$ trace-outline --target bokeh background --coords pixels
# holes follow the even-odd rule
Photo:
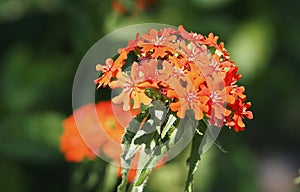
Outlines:
[[[299,12],[300,2],[295,0],[254,0],[250,1],[230,0],[187,0],[183,1],[167,0],[93,0],[86,1],[68,0],[1,0],[0,5],[0,132],[0,191],[19,192],[76,191],[78,176],[88,169],[98,176],[99,180],[103,180],[101,171],[106,164],[100,161],[93,163],[85,162],[81,164],[66,162],[63,155],[59,150],[59,140],[63,130],[62,121],[72,113],[72,83],[77,68],[86,51],[100,38],[116,29],[133,24],[149,22],[163,23],[177,26],[181,24],[188,30],[207,35],[211,31],[220,36],[232,57],[240,67],[240,72],[243,76],[241,84],[245,85],[248,98],[253,104],[254,120],[247,122],[247,130],[239,133],[226,129],[222,130],[219,140],[229,153],[223,153],[215,147],[205,154],[196,175],[195,182],[196,191],[215,192],[298,192],[300,187],[293,183],[293,179],[297,177],[300,166],[300,91],[299,87],[300,55],[300,16]],[[186,171],[185,160],[187,156],[186,152],[166,165],[154,172],[146,191],[183,191]],[[97,191],[88,187],[80,191]],[[98,191],[105,191],[99,187]]]

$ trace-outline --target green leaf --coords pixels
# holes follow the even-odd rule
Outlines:
[[[226,153],[228,152],[216,138],[216,136],[214,136],[214,134],[212,130],[212,127],[209,127],[204,124],[208,124],[207,120],[202,120],[204,121],[199,121],[199,125],[197,127],[197,131],[201,134],[203,135],[205,132],[205,136],[209,138],[207,139],[212,139],[213,141],[213,143],[221,152]],[[218,129],[220,128],[218,127],[216,128]],[[217,127],[213,127],[215,128]]]
[[[171,114],[171,116],[170,114],[167,122],[163,130],[162,129],[161,138],[164,138],[167,134],[168,132],[169,134],[169,131],[173,126],[177,119],[174,115]]]
[[[145,147],[149,149],[151,146],[151,142],[152,142],[155,135],[156,133],[157,135],[157,132],[153,132],[155,133],[145,134],[139,137],[134,140],[134,144],[139,145],[145,144]]]
[[[139,176],[136,182],[135,181],[135,186],[139,186],[143,184],[143,183],[151,172],[151,169],[146,169],[148,168],[144,169],[143,169],[139,175]]]
[[[167,114],[167,110],[165,105],[166,104],[161,101],[157,100],[155,100],[151,103],[152,105],[149,109],[150,116],[153,121],[155,126],[159,126],[160,127],[166,119]]]
[[[126,129],[122,139],[122,144],[126,145],[130,145],[130,144],[135,136],[141,125],[141,123],[143,120],[145,118],[149,115],[149,111],[147,110],[145,111],[144,111],[139,114],[131,121]]]

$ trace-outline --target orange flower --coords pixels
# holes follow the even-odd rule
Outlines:
[[[227,72],[224,78],[225,86],[227,86],[229,88],[235,84],[241,77],[241,75],[239,74],[237,74],[238,68],[237,66],[232,66]]]
[[[197,44],[191,43],[187,46],[185,42],[183,41],[181,41],[180,44],[180,46],[183,52],[186,59],[190,62],[191,62],[195,63],[200,62],[204,64],[209,64],[210,62],[210,56],[208,53],[207,47],[202,45],[201,47],[195,45]]]
[[[73,115],[66,119],[65,119],[63,123],[64,131],[63,135],[61,137],[60,149],[64,154],[67,161],[79,162],[83,160],[86,157],[90,159],[93,159],[97,156],[92,151],[85,143],[80,134],[77,128],[74,118],[74,116]],[[86,107],[84,107],[80,110],[85,110]]]
[[[152,52],[153,51],[152,55],[154,58],[158,58],[160,57],[162,58],[167,55],[167,52],[165,51],[169,51],[174,52],[178,47],[178,45],[173,43],[176,39],[176,36],[172,35],[169,34],[168,31],[163,31],[161,35],[159,34],[157,30],[153,29],[151,30],[150,30],[149,34],[143,34],[142,36],[143,40],[139,41],[138,46],[142,47],[142,52],[147,53],[151,51]]]
[[[113,113],[112,106],[110,101],[102,101],[95,105],[93,104],[88,104],[83,106],[75,111],[71,116],[64,120],[63,124],[64,132],[61,138],[60,150],[64,153],[67,160],[70,161],[80,162],[85,156],[92,160],[100,152],[106,153],[107,156],[115,160],[119,158],[118,156],[116,159],[116,152],[120,156],[121,148],[117,145],[113,145],[120,149],[112,150],[115,152],[114,154],[110,153],[111,148],[107,147],[110,143],[114,144],[116,143],[120,144],[122,135],[124,133],[124,129],[115,118]],[[122,123],[128,123],[131,114],[127,114],[127,122]],[[97,115],[93,115],[96,108]],[[117,108],[116,111],[120,110],[120,108]]]
[[[104,154],[111,159],[119,162],[120,156],[122,152],[121,145],[121,141],[124,131],[124,127],[116,119],[114,115],[122,115],[122,124],[128,124],[132,117],[131,117],[130,113],[125,113],[120,106],[115,106],[114,109],[115,114],[113,112],[112,103],[109,101],[101,101],[95,105],[93,104],[88,104],[81,107],[74,112],[71,116],[64,120],[63,124],[64,130],[63,134],[61,137],[60,149],[64,154],[67,161],[74,162],[81,162],[85,157],[91,160],[96,158],[97,154],[103,153]],[[128,178],[129,182],[133,181],[135,177],[135,171],[133,168],[129,173]],[[96,108],[97,116],[92,116],[92,114]]]
[[[110,58],[109,57],[106,61],[106,66],[104,66],[100,64],[97,65],[96,68],[97,71],[101,71],[103,73],[101,77],[95,80],[94,81],[95,84],[98,84],[98,88],[102,86],[102,84],[104,88],[110,81],[112,77],[116,77],[117,73],[121,71],[121,67],[123,66],[123,61],[127,59],[127,55],[125,51],[122,51],[120,55],[117,59],[118,60],[114,61]]]
[[[168,61],[163,61],[162,65],[162,69],[160,70],[159,71],[160,79],[164,82],[165,82],[170,85],[173,84],[175,83],[173,82],[178,82],[178,80],[187,81],[187,77],[183,69],[175,66],[171,64],[179,65],[177,61],[177,58],[174,58],[173,61],[175,62],[171,63],[167,62]]]
[[[177,111],[177,116],[180,118],[184,118],[187,110],[192,109],[196,120],[201,120],[203,117],[203,112],[207,112],[208,108],[206,104],[208,102],[209,98],[207,94],[209,93],[207,89],[203,86],[202,85],[200,90],[200,85],[197,85],[197,81],[192,81],[194,82],[187,82],[187,84],[185,88],[181,86],[179,82],[173,84],[174,88],[174,90],[178,96],[178,101],[175,102],[170,104],[170,109],[173,111]],[[170,97],[174,97],[174,95],[169,94],[172,92],[168,92],[168,96]]]
[[[212,77],[208,77],[206,80],[208,85],[208,87],[210,90],[210,96],[209,94],[210,99],[208,103],[209,107],[209,111],[208,111],[207,115],[210,119],[209,118],[209,123],[216,126],[222,127],[224,124],[223,119],[224,121],[225,114],[227,110],[226,107],[227,102],[230,101],[230,98],[227,98],[226,91],[226,87],[224,86],[224,82],[222,76],[218,75],[218,73],[212,73]]]
[[[182,25],[179,25],[178,28],[178,32],[182,37],[184,40],[193,42],[195,45],[199,45],[200,41],[204,39],[203,35],[191,32],[190,33],[186,31]]]
[[[154,59],[149,59],[145,58],[147,59],[141,59],[140,64],[136,66],[135,71],[134,73],[139,74],[140,78],[141,78],[145,81],[149,82],[152,86],[158,88],[157,83],[159,83],[160,80],[157,68],[158,61]]]
[[[149,105],[152,101],[144,92],[146,87],[155,87],[148,82],[146,81],[145,76],[138,68],[138,64],[135,62],[132,64],[131,75],[129,76],[124,73],[119,73],[117,76],[117,80],[111,82],[110,85],[111,88],[122,88],[122,92],[117,96],[112,99],[112,102],[118,104],[123,103],[123,109],[126,111],[130,110],[130,106],[131,98],[133,101],[133,109],[138,109],[142,103],[146,105]]]
[[[217,42],[219,38],[219,37],[214,35],[213,33],[209,33],[208,37],[207,37],[204,39],[202,41],[203,44],[217,48],[218,46]]]
[[[220,37],[213,35],[215,34],[211,33],[207,36],[209,37],[205,37],[202,41],[201,39],[201,43],[208,46],[213,47],[216,49],[216,53],[220,56],[222,56],[222,58],[227,60],[228,58],[229,60],[230,56],[227,52],[228,51],[224,48],[224,44],[222,41],[219,46],[217,42],[219,38]]]
[[[245,127],[245,125],[243,121],[244,118],[251,119],[253,119],[253,114],[251,111],[247,111],[250,106],[251,108],[251,102],[244,103],[245,99],[239,99],[233,104],[229,104],[230,107],[232,111],[232,113],[230,113],[226,119],[227,119],[226,124],[229,127],[233,127],[236,132],[240,131],[244,131]]]
[[[126,7],[116,0],[112,0],[112,9],[117,12],[121,14],[124,14],[129,11],[128,10]]]
[[[242,86],[239,87],[235,85],[228,88],[227,93],[228,98],[231,98],[229,103],[228,101],[228,107],[230,111],[226,115],[226,125],[229,127],[233,127],[236,132],[240,131],[244,131],[245,125],[242,120],[243,118],[252,119],[253,115],[251,111],[247,111],[250,106],[251,108],[251,102],[249,102],[245,103],[246,99],[246,95],[244,94],[245,90],[246,89]]]

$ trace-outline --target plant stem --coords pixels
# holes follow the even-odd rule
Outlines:
[[[155,147],[150,154],[146,154],[144,150],[142,150],[140,154],[140,158],[139,167],[137,171],[137,175],[135,180],[133,184],[133,188],[132,188],[131,192],[142,192],[147,182],[152,171],[159,161],[167,154],[169,150],[168,149],[173,147],[175,143],[175,128],[173,125],[176,119],[173,115],[169,115],[168,121],[162,130],[167,130],[165,134],[169,139],[168,143],[168,147],[167,148],[167,144],[162,142],[161,139],[163,138],[160,138],[158,143],[157,143]],[[155,150],[159,150],[158,149],[160,150],[160,154],[155,154]]]
[[[185,186],[185,192],[192,192],[194,191],[193,180],[194,174],[197,168],[197,166],[201,158],[202,151],[201,144],[203,137],[203,136],[196,132],[194,136],[193,136],[191,149],[190,154],[190,156],[187,161],[188,169],[188,174]],[[200,121],[199,126],[206,126],[206,123]],[[203,144],[202,147],[204,146]]]
[[[130,150],[130,146],[133,140],[133,139],[142,123],[143,119],[147,117],[149,113],[148,109],[147,111],[143,112],[139,114],[130,122],[128,127],[126,129],[124,134],[122,138],[122,148],[123,152],[121,155],[122,175],[122,181],[120,185],[118,186],[117,191],[120,192],[126,192],[128,183],[128,171],[129,173],[131,163],[134,156],[130,157],[131,158],[126,158],[126,156]]]

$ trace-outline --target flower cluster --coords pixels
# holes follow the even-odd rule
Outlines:
[[[135,39],[128,42],[128,46],[118,50],[119,54],[115,60],[108,58],[105,65],[98,64],[96,67],[97,71],[101,72],[101,76],[94,81],[100,87],[104,87],[108,85],[111,89],[121,88],[121,93],[112,99],[112,103],[123,104],[124,111],[139,109],[143,105],[147,106],[154,100],[148,93],[149,90],[154,90],[165,97],[170,109],[179,118],[184,118],[187,111],[192,111],[196,120],[209,119],[209,123],[221,127],[225,125],[231,128],[238,132],[244,130],[245,126],[243,122],[244,118],[253,119],[252,112],[247,110],[251,106],[251,102],[246,102],[245,88],[236,84],[241,77],[238,73],[238,68],[232,60],[224,47],[224,42],[218,43],[218,37],[211,33],[207,36],[191,32],[187,32],[181,25],[178,29],[166,28],[159,30],[152,29],[147,33],[141,35],[137,34]],[[123,66],[129,62],[129,54],[135,53],[136,59],[132,62],[130,72]]]

